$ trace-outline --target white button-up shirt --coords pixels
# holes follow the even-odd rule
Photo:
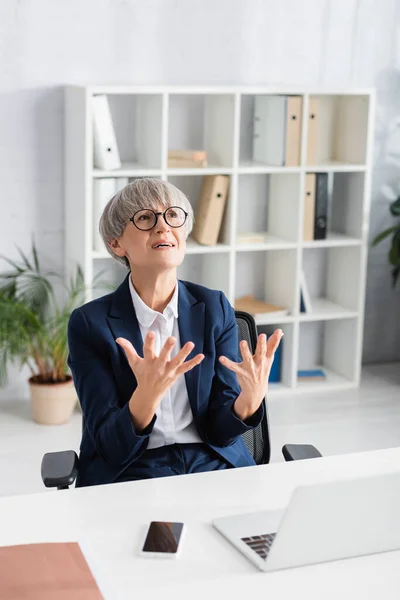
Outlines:
[[[163,397],[156,411],[157,418],[149,440],[148,449],[155,448],[176,443],[201,443],[202,441],[195,426],[187,392],[185,377],[181,376]],[[181,348],[178,324],[178,299],[179,287],[177,282],[173,296],[162,314],[152,309],[145,304],[136,291],[129,276],[129,285],[133,303],[143,340],[150,331],[155,332],[154,351],[158,356],[167,339],[172,335],[176,338],[176,343],[171,353],[171,357],[175,356]]]

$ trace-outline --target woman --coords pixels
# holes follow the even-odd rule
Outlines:
[[[100,220],[100,233],[110,254],[129,268],[129,274],[116,291],[86,304],[73,312],[68,326],[69,354],[68,360],[82,408],[85,424],[80,451],[80,470],[77,486],[91,485],[251,465],[255,464],[241,437],[244,432],[258,425],[263,417],[263,400],[274,355],[283,333],[277,329],[267,342],[265,334],[259,335],[256,352],[252,357],[246,342],[241,343],[242,362],[237,362],[237,330],[234,312],[224,294],[189,282],[178,281],[176,269],[184,259],[186,240],[193,225],[193,211],[185,195],[171,184],[156,179],[139,179],[125,187],[109,201]]]

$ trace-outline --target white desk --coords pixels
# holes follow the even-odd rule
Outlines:
[[[213,517],[255,510],[283,508],[297,484],[400,471],[400,448],[386,450],[289,463],[143,481],[23,496],[5,497],[0,500],[0,545],[46,541],[89,540],[92,548],[88,560],[107,598],[140,598],[144,600],[213,599],[317,600],[360,599],[398,600],[400,596],[400,551],[328,563],[267,574],[259,571],[211,527]],[[188,527],[182,555],[178,560],[145,559],[138,556],[139,542],[150,520],[184,521]]]

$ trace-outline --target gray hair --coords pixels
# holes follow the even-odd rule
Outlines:
[[[148,208],[156,211],[160,205],[166,209],[171,206],[178,206],[184,209],[188,214],[184,227],[187,238],[192,230],[194,218],[193,209],[186,195],[171,183],[157,179],[147,178],[138,178],[114,195],[107,204],[102,214],[99,224],[99,231],[107,250],[113,258],[129,268],[128,258],[116,256],[108,244],[122,235],[129,220],[137,211]]]

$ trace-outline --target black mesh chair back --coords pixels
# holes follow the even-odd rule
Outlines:
[[[267,407],[265,399],[263,399],[265,417],[257,427],[250,431],[244,433],[242,437],[247,447],[257,464],[265,464],[269,462],[270,458],[270,448],[269,431]],[[257,328],[253,317],[247,313],[240,311],[235,311],[235,315],[238,328],[238,335],[239,343],[243,340],[247,341],[251,352],[254,353],[257,342]],[[240,348],[238,350],[239,357],[241,357]]]

